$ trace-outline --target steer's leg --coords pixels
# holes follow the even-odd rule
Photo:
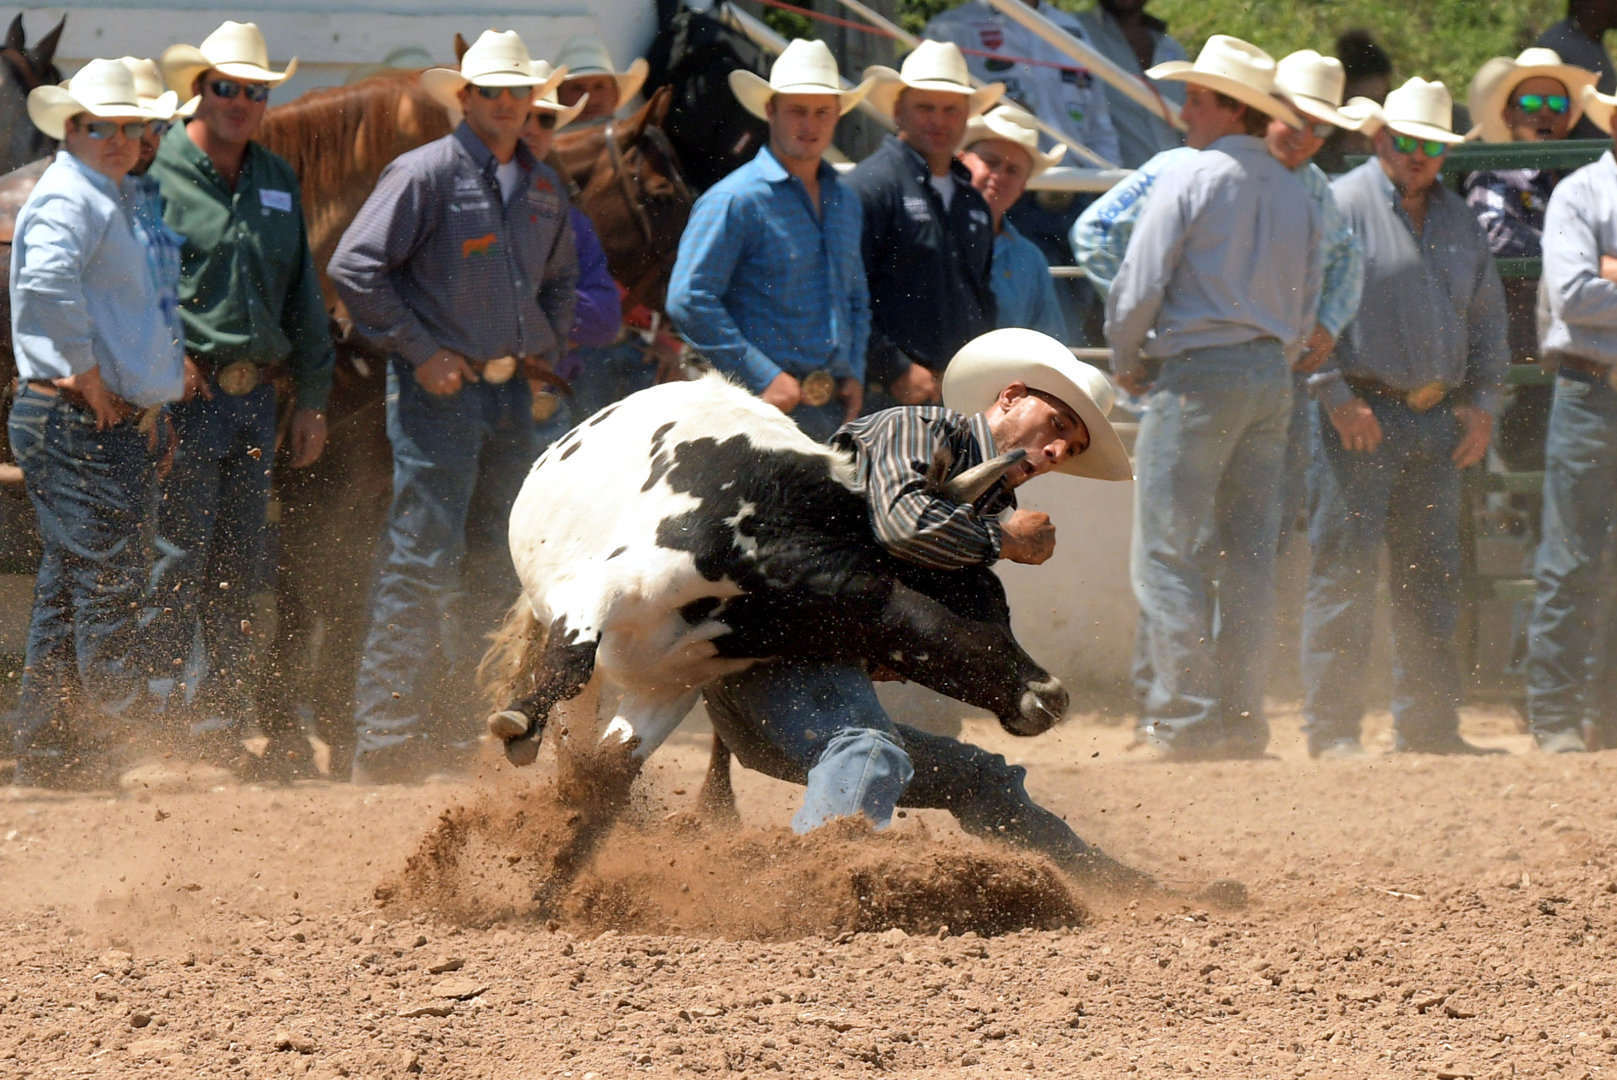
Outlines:
[[[697,799],[701,812],[716,820],[730,824],[740,821],[731,779],[731,751],[715,732],[712,741],[709,765]]]
[[[535,761],[547,718],[557,702],[577,696],[589,681],[594,672],[599,636],[581,636],[569,630],[565,614],[550,625],[538,662],[526,677],[526,691],[488,718],[489,731],[504,741],[506,757],[519,768]]]

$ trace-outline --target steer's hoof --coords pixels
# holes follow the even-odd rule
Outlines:
[[[539,754],[540,744],[539,739],[517,738],[505,741],[504,750],[507,760],[514,766],[520,768],[533,764]]]
[[[531,725],[526,715],[516,710],[507,709],[491,714],[487,720],[487,726],[490,733],[497,738],[507,741],[524,737],[530,732]]]

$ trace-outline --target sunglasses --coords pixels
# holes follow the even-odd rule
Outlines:
[[[554,112],[543,110],[535,110],[529,116],[535,121],[541,129],[554,129],[557,121],[557,116]]]
[[[1393,144],[1396,151],[1404,155],[1413,155],[1418,148],[1429,158],[1438,158],[1444,156],[1449,148],[1447,143],[1437,140],[1421,140],[1408,136],[1394,134],[1393,139]]]
[[[244,95],[249,102],[260,103],[267,101],[271,88],[267,83],[243,83],[222,79],[213,79],[206,83],[207,89],[214,95],[225,100],[234,99],[239,94]]]
[[[1549,112],[1559,115],[1567,113],[1570,107],[1570,100],[1568,96],[1562,95],[1522,94],[1516,98],[1515,106],[1525,113],[1533,114],[1547,108]]]
[[[102,141],[110,139],[120,131],[126,139],[137,140],[146,132],[148,124],[144,121],[136,121],[120,123],[104,121],[84,121],[81,126],[91,140]]]
[[[1328,138],[1335,130],[1335,126],[1327,122],[1316,122],[1306,126],[1306,130],[1310,132],[1315,138],[1323,139]]]
[[[496,100],[502,96],[508,94],[514,98],[524,98],[530,96],[533,92],[533,86],[488,86],[478,85],[473,88],[481,97],[487,100]]]

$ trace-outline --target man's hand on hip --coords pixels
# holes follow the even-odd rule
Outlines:
[[[1610,282],[1617,283],[1617,258],[1610,255],[1601,255],[1599,276]]]
[[[1453,412],[1462,425],[1461,437],[1451,457],[1458,468],[1465,469],[1480,462],[1485,454],[1491,440],[1494,420],[1490,413],[1475,405],[1456,405]]]
[[[464,357],[448,349],[440,349],[428,359],[414,369],[414,377],[423,388],[436,396],[447,396],[458,392],[465,383],[479,381],[476,373]]]
[[[322,455],[327,437],[327,424],[324,412],[307,408],[297,408],[293,415],[291,427],[292,451],[291,465],[301,469],[312,464]]]
[[[939,381],[931,370],[918,363],[912,363],[906,372],[893,380],[888,390],[899,405],[917,405],[933,403],[940,400],[940,392]]]
[[[182,397],[182,401],[188,402],[199,396],[210,401],[214,396],[208,381],[202,374],[200,369],[190,356],[185,356],[184,361],[184,377]]]
[[[1331,355],[1335,344],[1335,338],[1321,325],[1317,325],[1306,341],[1304,351],[1293,365],[1294,370],[1304,374],[1310,374],[1318,370]]]
[[[1329,417],[1345,449],[1360,452],[1375,452],[1383,440],[1383,432],[1372,410],[1363,399],[1355,397],[1347,402],[1330,410]]]
[[[801,402],[801,387],[799,381],[793,376],[783,371],[775,376],[770,383],[759,395],[760,399],[789,415]]]
[[[1053,553],[1055,541],[1055,528],[1046,512],[1018,509],[1001,523],[1001,558],[1022,564],[1037,565],[1048,560]]]
[[[103,430],[113,427],[123,419],[113,395],[104,383],[98,366],[93,366],[84,372],[53,380],[54,385],[81,395],[95,417],[97,430]]]

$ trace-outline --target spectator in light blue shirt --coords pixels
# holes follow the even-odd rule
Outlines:
[[[138,621],[148,568],[141,537],[155,479],[155,410],[183,392],[183,354],[160,300],[163,288],[147,237],[136,226],[137,191],[127,174],[136,163],[147,124],[173,115],[175,94],[150,107],[138,101],[130,70],[115,60],[94,60],[63,87],[44,85],[29,93],[28,112],[36,127],[63,145],[17,216],[9,289],[20,390],[9,419],[8,432],[39,522],[43,545],[13,743],[19,762],[13,783],[26,786],[97,787],[115,757],[108,732],[83,730],[66,713],[60,688],[77,682],[83,702],[98,720],[132,722],[145,688]]]
[[[681,241],[668,292],[667,310],[683,336],[717,368],[793,418],[806,433],[822,441],[861,410],[871,309],[861,250],[862,206],[823,159],[840,117],[862,100],[871,82],[843,92],[834,59],[822,41],[794,40],[775,62],[768,82],[747,71],[732,72],[729,84],[744,107],[770,124],[769,142],[752,160],[698,198]]]
[[[1064,343],[1068,342],[1066,322],[1056,296],[1047,261],[1034,243],[1022,235],[1005,215],[1019,199],[1031,179],[1058,162],[1065,149],[1044,153],[1037,148],[1039,135],[1026,111],[1005,104],[969,121],[960,159],[971,175],[973,185],[988,205],[995,232],[991,282],[997,303],[999,328],[1021,327],[1040,331]]]

